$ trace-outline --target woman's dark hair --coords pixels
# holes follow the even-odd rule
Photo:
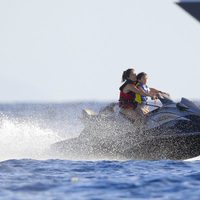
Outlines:
[[[148,75],[144,72],[142,72],[137,75],[137,80],[141,80],[142,78],[143,77]]]
[[[128,79],[132,70],[135,70],[132,68],[128,69],[127,70],[123,72],[122,77],[122,82],[123,82]]]

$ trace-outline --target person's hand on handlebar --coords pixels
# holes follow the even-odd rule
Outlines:
[[[154,100],[158,99],[158,96],[154,94],[152,94],[151,97],[152,100]]]

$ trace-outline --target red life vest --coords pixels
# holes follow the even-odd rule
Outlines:
[[[123,90],[125,86],[129,84],[134,84],[135,86],[136,82],[129,80],[128,80],[119,88],[120,90],[119,105],[122,108],[129,109],[127,108],[135,109],[137,106],[137,101],[136,103],[135,98],[136,94],[135,93],[131,91],[127,93],[124,93]]]

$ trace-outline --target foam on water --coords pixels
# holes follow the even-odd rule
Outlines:
[[[39,160],[44,159],[52,159],[63,158],[58,155],[54,155],[52,151],[50,151],[50,146],[55,143],[66,139],[78,136],[82,130],[83,126],[80,120],[81,112],[88,104],[84,104],[77,103],[73,104],[69,103],[70,104],[10,104],[0,105],[0,148],[1,152],[0,157],[0,161],[4,160],[15,159],[35,159]],[[99,107],[95,104],[89,105],[93,108],[99,109]]]
[[[36,124],[34,124],[30,122],[20,122],[12,120],[7,119],[3,119],[1,122],[0,129],[0,150],[1,148],[0,160],[17,159],[27,158],[38,159],[46,159],[50,158],[50,155],[48,155],[48,149],[50,145],[58,141],[62,140],[62,138],[50,129],[42,129]]]
[[[190,159],[185,160],[187,161],[196,161],[200,160],[200,156],[195,157]]]

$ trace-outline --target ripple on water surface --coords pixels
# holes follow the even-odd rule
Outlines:
[[[200,195],[199,187],[200,183],[200,170],[199,172],[200,161],[194,161],[190,162],[186,161],[128,161],[124,162],[116,161],[77,161],[55,160],[37,161],[39,160],[9,160],[0,163],[0,196],[4,199],[45,199],[43,198],[55,199],[59,198],[63,199],[67,197],[69,199],[121,199],[125,198],[136,199],[183,199],[187,198],[192,199],[197,199]]]

